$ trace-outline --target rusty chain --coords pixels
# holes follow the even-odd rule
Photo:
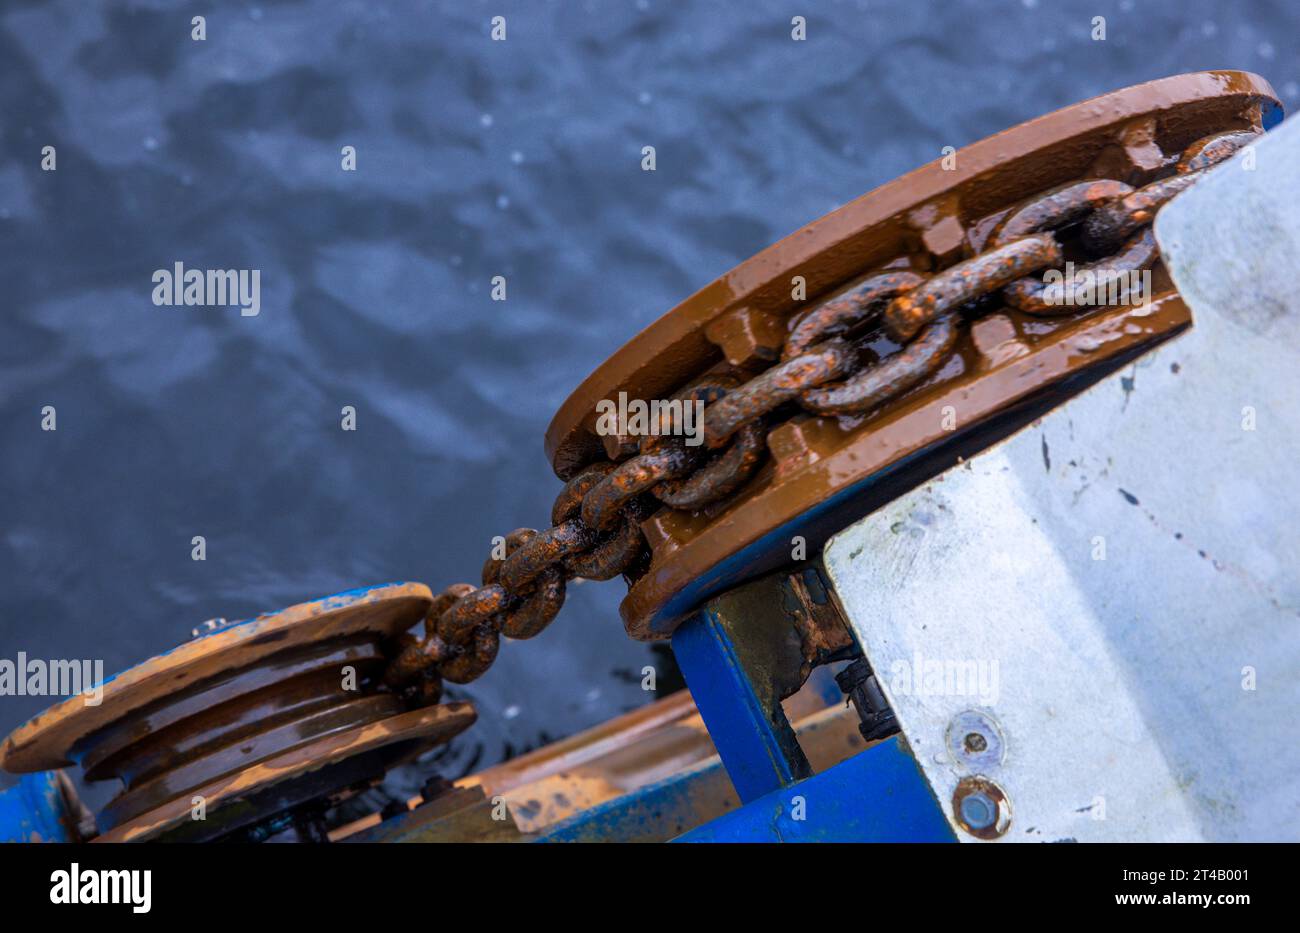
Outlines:
[[[746,483],[765,457],[770,414],[790,402],[816,415],[865,414],[927,379],[950,357],[959,339],[962,307],[999,291],[1005,303],[1031,315],[1053,315],[1085,310],[1089,302],[1079,288],[1084,281],[1102,282],[1150,267],[1159,257],[1150,226],[1158,209],[1215,165],[1257,139],[1258,131],[1230,131],[1205,136],[1183,150],[1171,175],[1137,188],[1116,180],[1098,179],[1067,184],[1031,198],[1009,212],[994,228],[983,252],[929,277],[908,271],[884,272],[793,317],[778,363],[744,383],[730,375],[710,375],[678,393],[673,398],[704,402],[703,445],[690,447],[682,436],[659,430],[639,439],[618,436],[605,445],[611,461],[590,464],[566,483],[554,503],[549,530],[515,529],[497,546],[503,556],[486,560],[479,587],[457,583],[438,593],[426,615],[424,637],[404,636],[384,675],[388,685],[436,703],[444,680],[463,685],[482,675],[496,658],[501,635],[520,640],[539,635],[561,610],[571,578],[605,580],[623,574],[631,583],[645,571],[649,555],[640,525],[661,504],[690,511],[716,506]],[[1072,277],[1048,286],[1035,275],[1065,264],[1059,231],[1078,225],[1085,251],[1100,258],[1076,267]],[[861,367],[855,335],[877,322],[900,348],[871,366]]]

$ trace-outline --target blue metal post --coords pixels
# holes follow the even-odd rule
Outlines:
[[[778,698],[754,681],[729,630],[713,608],[707,608],[678,628],[672,639],[673,652],[724,766],[742,802],[748,802],[812,774]]]

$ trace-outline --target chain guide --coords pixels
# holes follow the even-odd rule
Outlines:
[[[624,505],[648,494],[654,506],[641,524],[648,552],[620,609],[629,634],[638,639],[664,638],[706,598],[785,563],[802,547],[809,556],[837,529],[1022,426],[1066,398],[1188,327],[1192,320],[1162,268],[1149,227],[1157,209],[1280,118],[1280,105],[1268,82],[1250,73],[1221,71],[1176,76],[1106,94],[983,139],[867,194],[750,258],[649,326],[588,377],[560,408],[546,435],[546,451],[558,476],[570,479],[597,464],[615,464],[585,501],[581,516],[599,529]],[[598,406],[617,398],[672,399],[719,378],[738,386],[705,408],[705,438],[715,455],[705,459],[662,444],[655,452],[599,430]],[[724,493],[675,506],[670,496],[708,470],[725,472],[727,455],[746,466],[727,475]],[[1095,292],[1145,270],[1151,273],[1150,303],[1095,301]]]
[[[473,723],[476,714],[468,702],[437,703],[436,691],[387,689],[381,678],[401,636],[427,614],[433,598],[425,585],[405,583],[348,592],[213,630],[107,680],[98,705],[78,695],[42,713],[10,735],[0,752],[5,770],[20,772],[79,765],[86,781],[120,780],[124,789],[98,812],[99,841],[123,841],[157,838],[211,839],[227,837],[272,818],[318,811],[368,787],[394,765],[452,737]]]

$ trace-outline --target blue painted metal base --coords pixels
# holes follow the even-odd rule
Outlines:
[[[716,812],[719,789],[728,780],[718,763],[684,772],[582,812],[557,825],[538,838],[538,842],[615,842],[658,841],[679,833],[676,842],[955,842],[944,815],[909,752],[893,737],[813,777],[772,793],[701,825],[702,811]]]
[[[944,815],[908,749],[895,736],[856,755],[822,773],[769,794],[675,839],[680,842],[955,842],[955,837]]]

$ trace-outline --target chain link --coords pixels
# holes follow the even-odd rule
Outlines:
[[[1007,304],[1033,315],[1063,314],[1087,309],[1075,301],[1086,279],[1104,284],[1121,275],[1150,267],[1159,257],[1150,225],[1158,209],[1215,165],[1257,139],[1258,132],[1231,131],[1200,138],[1183,151],[1171,175],[1138,188],[1108,178],[1071,183],[1036,196],[1009,212],[990,234],[985,251],[928,278],[911,271],[885,272],[794,317],[778,363],[744,383],[729,375],[710,375],[674,395],[677,400],[704,402],[703,445],[691,446],[667,424],[639,440],[619,436],[605,446],[612,460],[589,465],[566,483],[554,503],[549,530],[515,529],[483,567],[481,587],[458,583],[437,594],[426,616],[424,638],[404,637],[384,676],[389,686],[436,699],[443,680],[466,684],[486,672],[497,655],[501,633],[512,639],[534,638],[554,620],[565,600],[567,582],[575,577],[603,580],[623,574],[631,584],[645,571],[649,555],[640,524],[662,504],[677,509],[698,510],[719,505],[749,480],[764,458],[771,413],[791,402],[819,416],[870,412],[928,378],[951,356],[960,336],[963,306],[998,292]],[[1065,264],[1057,231],[1079,225],[1084,248],[1100,259],[1077,266],[1072,278],[1047,286],[1036,274]],[[871,366],[859,367],[859,349],[852,336],[877,323],[901,348]]]

